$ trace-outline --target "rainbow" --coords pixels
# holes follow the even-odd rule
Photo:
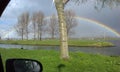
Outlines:
[[[99,26],[106,29],[114,34],[118,37],[120,37],[120,35],[117,31],[106,25],[97,21],[90,19],[82,17],[77,16],[73,18],[75,18],[83,21],[86,21]]]
[[[11,30],[4,32],[3,33],[3,38],[6,38],[10,36],[8,35],[16,30],[14,29],[13,27]]]
[[[73,18],[84,21],[89,22],[92,24],[98,25],[99,26],[111,32],[117,36],[118,37],[120,37],[120,35],[117,31],[106,25],[97,21],[90,19],[82,17],[77,16]],[[7,37],[8,36],[10,32],[15,31],[13,28],[12,30],[11,30],[3,35],[5,36],[3,37]],[[52,16],[49,16],[44,19],[48,19]],[[56,17],[57,19],[57,16]]]
[[[117,31],[106,25],[97,21],[90,19],[78,16],[76,16],[73,18],[80,20],[88,22],[92,24],[98,25],[99,26],[111,32],[117,36],[118,37],[120,37],[120,35]],[[44,19],[48,19],[52,16],[49,16]],[[57,19],[57,16],[56,17]]]

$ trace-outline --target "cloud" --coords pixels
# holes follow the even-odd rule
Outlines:
[[[32,12],[41,10],[42,11],[47,15],[49,15],[55,12],[56,11],[54,5],[52,8],[52,0],[11,0],[11,1],[4,12],[2,16],[2,18],[16,18],[23,12],[27,11],[32,13]]]
[[[0,30],[5,31],[6,31],[15,24],[17,23],[17,19],[19,15],[20,16],[21,13],[24,12],[28,11],[28,12],[32,13],[38,11],[39,11],[39,10],[44,12],[46,16],[50,16],[51,14],[56,13],[56,10],[54,4],[51,3],[54,1],[50,0],[11,0],[11,1],[4,12],[0,20],[0,28],[1,28]],[[65,9],[71,9],[76,12],[77,16],[85,17],[88,18],[99,21],[99,22],[103,22],[102,23],[107,25],[112,28],[117,30],[120,34],[120,23],[119,25],[120,21],[120,7],[111,9],[107,7],[102,9],[103,10],[97,11],[99,10],[95,10],[93,3],[88,2],[83,4],[78,5],[72,2],[70,2],[66,5]]]
[[[72,10],[75,11],[77,15],[78,16],[93,19],[91,20],[95,20],[103,23],[104,24],[105,24],[114,29],[118,31],[119,33],[120,31],[120,27],[119,29],[120,25],[120,6],[111,8],[107,6],[103,8],[98,10],[96,8],[95,10],[95,5],[92,3],[88,1],[88,2],[83,4],[77,5],[74,3],[72,2],[67,4],[70,6],[66,7],[66,8],[70,9],[74,9]]]

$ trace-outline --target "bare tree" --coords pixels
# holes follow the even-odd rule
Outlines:
[[[32,26],[31,24],[33,34],[34,40],[37,39],[42,40],[42,37],[45,32],[46,32],[45,27],[47,24],[45,18],[44,20],[45,16],[44,18],[44,13],[40,11],[33,13],[31,20],[32,20]]]
[[[69,37],[74,34],[74,30],[73,30],[77,25],[78,22],[77,21],[75,18],[75,16],[76,16],[74,11],[72,10],[66,10],[65,13],[66,20],[67,28],[67,34]]]
[[[95,4],[95,8],[100,10],[105,7],[106,7],[106,6],[111,8],[116,7],[120,5],[120,0],[96,0]],[[102,5],[100,7],[97,5]]]
[[[22,15],[18,18],[18,22],[16,26],[15,24],[15,29],[18,35],[21,36],[22,41],[24,37],[24,25],[22,17]]]
[[[69,0],[67,1],[72,1],[78,4],[85,3],[88,1],[94,2],[95,6],[95,9],[96,7],[98,8],[100,7],[97,5],[101,5],[100,9],[105,8],[103,7],[108,6],[112,8],[112,7],[120,5],[120,0]],[[98,6],[99,7],[97,7],[97,6]]]
[[[24,37],[24,34],[28,40],[28,31],[29,17],[29,13],[27,12],[23,13],[18,17],[18,23],[19,24],[15,25],[16,32],[18,33],[19,36],[20,34],[22,41]]]
[[[28,41],[28,39],[29,35],[28,37],[29,31],[28,27],[29,23],[29,14],[30,13],[27,12],[23,13],[24,18],[25,30],[25,35]]]
[[[37,25],[36,27],[37,23],[36,22],[37,18],[37,14],[35,13],[33,13],[32,18],[32,28],[34,36],[34,41],[36,38]]]
[[[50,18],[48,29],[48,33],[51,35],[51,39],[54,39],[55,37],[58,33],[58,21],[57,17],[53,14]]]
[[[37,32],[38,36],[37,36],[39,40],[42,40],[42,36],[44,29],[45,24],[44,17],[44,13],[40,11],[36,13],[36,20],[37,26],[36,24],[37,28]]]

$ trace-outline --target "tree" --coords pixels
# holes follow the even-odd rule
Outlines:
[[[16,32],[18,33],[19,36],[20,34],[22,41],[24,37],[24,34],[28,40],[28,31],[29,17],[29,13],[27,12],[23,13],[18,17],[18,23],[19,24],[15,25]]]
[[[18,22],[16,26],[15,24],[15,29],[18,35],[21,36],[22,41],[24,37],[24,25],[22,17],[23,19],[23,15],[22,15],[18,17]]]
[[[118,6],[120,2],[120,0],[93,0],[95,1],[91,0],[91,2],[94,2],[95,4],[95,9],[96,7],[99,8],[96,6],[101,5],[100,9],[105,8],[103,7],[107,6],[111,7]],[[90,0],[70,0],[68,1],[72,1],[78,4],[88,2],[86,1],[90,1]]]
[[[58,21],[57,17],[53,14],[50,18],[48,29],[48,33],[51,35],[51,39],[54,39],[56,37],[54,36],[58,34]]]
[[[33,13],[32,17],[31,21],[32,19],[32,29],[33,27],[32,31],[33,29],[34,41],[36,38],[36,33],[37,29],[36,31],[37,26],[36,26],[37,14],[35,13]]]
[[[44,14],[42,11],[38,11],[38,12],[33,13],[31,20],[32,21],[31,24],[32,22],[31,26],[33,34],[34,40],[37,38],[38,40],[42,40],[42,37],[45,32],[46,32],[45,28],[47,28],[45,26],[47,25]]]
[[[28,41],[28,36],[29,32],[28,28],[29,22],[29,14],[30,13],[26,12],[24,13],[23,13],[24,25],[25,23],[24,27],[25,25],[25,35]]]
[[[59,23],[59,27],[60,37],[60,49],[61,57],[60,55],[61,59],[68,60],[69,58],[68,44],[67,38],[67,34],[66,23],[64,13],[64,6],[67,2],[68,1],[70,0],[55,0],[55,6],[57,11]]]
[[[36,22],[37,26],[36,24],[37,28],[37,32],[38,36],[37,36],[39,40],[42,40],[42,35],[44,30],[45,22],[44,17],[44,13],[40,11],[36,13]]]
[[[74,29],[73,31],[74,27],[78,26],[77,25],[77,20],[75,19],[75,15],[76,16],[74,11],[72,10],[66,10],[65,13],[66,22],[67,26],[67,34],[69,37],[74,34]]]
[[[120,0],[97,0],[96,3],[95,8],[97,9],[101,9],[107,6],[111,8],[118,6],[119,6],[120,2]],[[100,8],[98,5],[98,4],[102,6]]]

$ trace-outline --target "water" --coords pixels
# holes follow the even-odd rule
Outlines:
[[[114,56],[120,56],[120,43],[119,45],[120,41],[120,40],[115,40],[117,41],[110,41],[116,45],[115,47],[105,47],[101,48],[91,47],[69,47],[69,51],[76,52],[83,52],[95,54],[100,54]],[[19,48],[19,49],[23,48],[29,50],[42,50],[40,49],[45,50],[54,50],[59,51],[59,46],[39,46],[25,45],[20,45],[6,44],[0,44],[0,48],[4,48],[8,49],[13,48]]]

